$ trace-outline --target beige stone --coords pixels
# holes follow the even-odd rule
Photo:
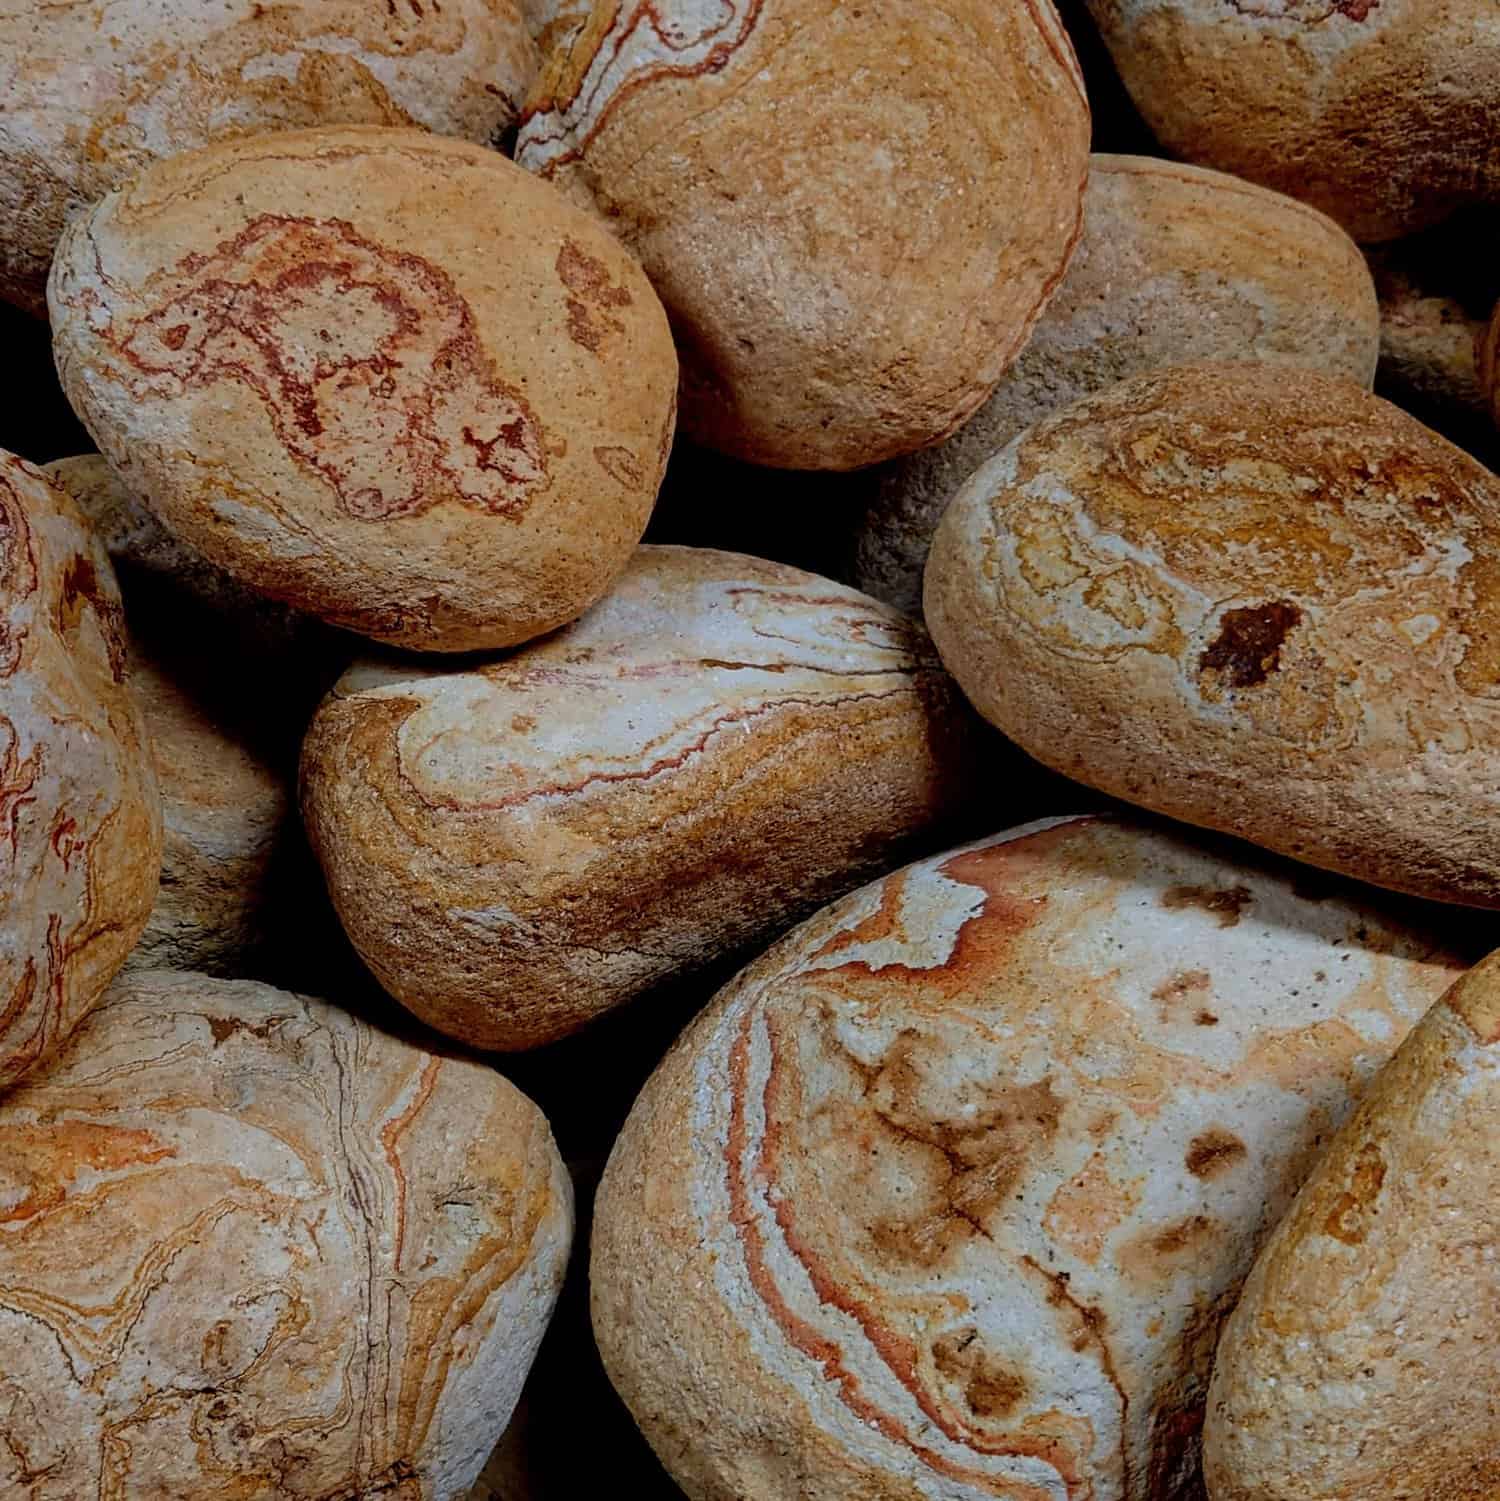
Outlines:
[[[500,142],[514,125],[540,59],[515,0],[442,0],[442,4],[368,4],[355,0],[217,0],[211,5],[173,0],[3,0],[0,9],[0,200],[0,295],[42,313],[48,265],[68,215],[110,192],[151,161],[216,140],[280,129],[343,123],[419,127],[481,143]]]
[[[712,5],[649,3],[595,6],[589,22],[553,53],[525,110],[516,159],[596,208],[641,258],[673,318],[683,361],[683,425],[688,436],[753,463],[800,469],[849,469],[895,456],[945,437],[987,397],[1057,286],[1077,238],[1088,149],[1088,113],[1076,60],[1050,0],[967,0],[941,5],[904,0],[861,7],[824,0],[760,0]]]
[[[1124,382],[1035,426],[982,468],[952,501],[937,532],[925,582],[925,615],[945,663],[983,715],[1045,765],[1110,794],[1396,890],[1454,902],[1500,907],[1500,853],[1491,834],[1500,811],[1500,479],[1403,412],[1346,381],[1261,365],[1173,367]]]
[[[0,1101],[0,1347],[0,1490],[40,1501],[111,1495],[160,1501],[237,1501],[247,1497],[457,1499],[463,1497],[508,1418],[553,1307],[566,1263],[572,1223],[571,1189],[546,1122],[533,1104],[490,1069],[389,1038],[336,1007],[249,982],[158,972],[122,977],[57,1060]]]
[[[1500,1381],[1500,1281],[1495,1264],[1500,1212],[1500,961],[1493,955],[1456,984],[1413,1031],[1317,1164],[1294,1204],[1260,1255],[1218,1348],[1205,1433],[1205,1472],[1212,1501],[1477,1501],[1500,1487],[1500,1444],[1494,1421]]]
[[[1490,0],[1087,0],[1131,94],[1162,143],[1176,155],[1249,178],[1306,200],[1335,217],[1361,241],[1386,240],[1436,222],[1464,203],[1500,199],[1500,15]]]
[[[1381,338],[1379,312],[1369,272],[1356,246],[1330,219],[1298,202],[1221,173],[1150,158],[1096,154],[1091,160],[1082,239],[1058,294],[1040,318],[1029,343],[978,412],[946,442],[889,466],[856,538],[853,580],[859,587],[910,612],[920,608],[922,574],[932,535],[949,500],[976,469],[1020,432],[1068,403],[1146,369],[1201,360],[1248,360],[1322,370],[1370,386]]]
[[[59,373],[71,401],[122,482],[193,550],[263,594],[380,640],[413,648],[456,650],[513,644],[567,622],[601,594],[626,562],[650,512],[672,435],[677,366],[665,315],[640,269],[609,233],[547,185],[483,148],[414,132],[350,127],[267,136],[215,145],[156,164],[72,224],[60,248],[49,292]]]
[[[1457,972],[1455,960],[1351,892],[1298,893],[1295,868],[1252,864],[1168,830],[1083,817],[1034,825],[916,864],[825,909],[744,971],[689,1028],[642,1092],[613,1152],[597,1202],[592,1244],[593,1325],[607,1369],[652,1445],[692,1501],[781,1501],[787,1497],[968,1501],[1185,1501],[1197,1493],[1197,1434],[1215,1337],[1260,1244],[1366,1083]]]
[[[164,830],[160,887],[146,928],[127,962],[130,968],[192,970],[232,976],[243,973],[265,934],[267,911],[273,896],[273,861],[284,851],[290,798],[285,776],[249,738],[217,714],[168,663],[155,661],[134,652],[128,684],[141,707],[161,790]]]
[[[161,806],[139,711],[125,686],[127,644],[119,592],[107,557],[66,496],[32,466],[0,450],[0,1091],[57,1049],[106,988],[142,931],[156,893],[162,840]]]
[[[438,1029],[481,1048],[523,1048],[554,1039],[664,980],[764,935],[891,862],[908,839],[962,806],[972,789],[968,716],[920,629],[865,595],[790,567],[707,549],[644,547],[611,594],[571,628],[518,652],[456,671],[402,661],[356,664],[328,697],[309,731],[302,757],[303,818],[353,946],[392,995]]]

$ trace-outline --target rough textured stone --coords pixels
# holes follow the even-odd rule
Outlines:
[[[665,315],[638,265],[602,227],[548,186],[486,149],[413,131],[348,128],[291,132],[215,145],[156,164],[73,223],[61,244],[48,295],[63,387],[121,481],[191,548],[260,592],[353,630],[411,648],[457,650],[513,644],[571,620],[609,587],[644,529],[671,443],[677,364]]]
[[[1500,854],[1491,835],[1500,804],[1500,479],[1400,410],[1343,380],[1263,366],[1199,365],[1136,377],[1040,423],[980,470],[947,508],[925,577],[925,616],[946,664],[982,714],[1045,765],[1116,796],[1399,891],[1481,906],[1500,906]]]
[[[640,257],[672,316],[683,358],[683,419],[686,435],[741,458],[786,468],[847,469],[892,457],[945,437],[988,395],[1059,283],[1078,233],[1088,145],[1088,110],[1072,48],[1049,0],[883,0],[858,6],[825,0],[643,0],[594,7],[589,22],[553,52],[526,107],[516,159],[596,207]]]
[[[190,975],[142,974],[121,978],[58,1058],[0,1101],[0,1448],[0,1490],[42,1501],[109,1495],[165,1501],[239,1501],[239,1497],[455,1501],[466,1493],[507,1421],[559,1290],[572,1229],[571,1190],[542,1114],[493,1070],[397,1041],[331,1006],[259,985]]]
[[[0,451],[0,1091],[58,1048],[108,985],[145,925],[157,888],[162,836],[160,800],[138,708],[125,687],[127,645],[119,594],[108,558],[66,495],[28,463]]]
[[[691,1026],[645,1088],[613,1152],[598,1199],[591,1249],[594,1328],[607,1369],[659,1455],[693,1501],[774,1501],[809,1495],[879,1501],[1186,1500],[1198,1493],[1197,1438],[1214,1339],[1259,1245],[1367,1081],[1457,972],[1457,961],[1350,893],[1298,894],[1295,867],[1249,865],[1172,832],[1085,818],[1032,826],[910,867],[826,909],[750,966]]]
[[[971,720],[920,628],[864,595],[784,565],[699,548],[644,547],[611,594],[571,628],[513,654],[453,671],[404,661],[356,664],[321,707],[303,747],[304,820],[350,940],[389,992],[432,1025],[477,1047],[518,1048],[552,1040],[661,981],[762,936],[892,862],[909,840],[970,797]]]

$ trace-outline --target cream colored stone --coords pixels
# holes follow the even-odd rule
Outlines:
[[[513,644],[571,620],[609,587],[644,529],[671,443],[677,365],[665,314],[638,266],[592,218],[490,150],[413,131],[346,128],[274,134],[212,146],[156,164],[72,224],[60,248],[49,293],[59,371],[67,394],[122,482],[187,545],[255,590],[339,625],[406,647],[454,651]]]
[[[940,440],[978,407],[1020,349],[1059,281],[1078,236],[1089,132],[1087,105],[1072,48],[1049,0],[903,0],[864,7],[821,0],[646,0],[632,5],[595,5],[588,23],[553,52],[526,107],[516,159],[595,207],[640,257],[673,318],[683,361],[683,424],[687,436],[752,462],[788,468],[849,470]]]
[[[1197,1436],[1215,1337],[1260,1244],[1364,1086],[1457,971],[1457,962],[1350,891],[1298,894],[1294,868],[1260,866],[1166,830],[1086,817],[1031,826],[912,866],[827,908],[751,965],[691,1025],[639,1097],[605,1170],[591,1242],[594,1329],[608,1371],[654,1448],[692,1501],[781,1501],[792,1496],[887,1501],[1184,1501],[1197,1490]]]
[[[1175,154],[1285,191],[1328,212],[1360,240],[1386,240],[1436,222],[1463,203],[1500,199],[1500,12],[1490,0],[1087,0],[1134,100],[1164,145]]]
[[[1357,247],[1332,221],[1301,203],[1221,173],[1144,157],[1095,155],[1091,160],[1083,236],[1060,290],[1039,320],[1030,341],[981,409],[946,442],[889,466],[856,538],[853,580],[857,586],[912,613],[920,609],[922,576],[933,533],[950,498],[982,463],[1031,425],[1075,400],[1148,369],[1200,360],[1247,360],[1319,370],[1371,385],[1381,336],[1379,313],[1369,271]]]
[[[970,720],[919,626],[856,591],[786,566],[706,549],[645,546],[610,595],[571,628],[513,654],[455,671],[405,661],[357,663],[323,704],[303,745],[302,800],[308,833],[353,946],[391,994],[439,1030],[483,1048],[525,1048],[563,1035],[652,986],[758,938],[898,858],[902,845],[972,796]]]
[[[357,0],[214,0],[213,4],[163,0],[0,0],[0,220],[0,295],[41,313],[49,262],[68,215],[113,190],[151,161],[218,140],[278,129],[343,123],[419,127],[481,143],[500,142],[514,124],[539,62],[516,0],[451,0],[373,4]]]
[[[118,971],[145,924],[157,889],[162,837],[160,801],[139,710],[125,688],[126,638],[118,589],[107,557],[66,495],[26,462],[0,450],[0,1092],[58,1049]]]
[[[1500,1443],[1494,1420],[1500,1386],[1500,1275],[1494,1262],[1500,1227],[1500,963],[1493,955],[1460,980],[1412,1032],[1317,1164],[1294,1204],[1259,1256],[1218,1349],[1205,1434],[1205,1472],[1212,1501],[1478,1501],[1500,1486]]]
[[[1235,834],[1300,859],[1415,895],[1500,907],[1500,608],[1500,479],[1403,412],[1344,380],[1265,366],[1199,365],[1140,376],[1077,403],[1025,433],[975,475],[949,506],[935,538],[925,582],[925,615],[946,665],[983,715],[1045,765],[1106,792],[1189,822]]]
[[[396,1041],[335,1007],[251,983],[157,973],[122,978],[60,1056],[0,1103],[0,1493],[51,1501],[110,1495],[166,1501],[238,1501],[247,1496],[455,1501],[466,1493],[507,1420],[553,1307],[566,1264],[573,1215],[569,1183],[542,1114],[493,1070]]]

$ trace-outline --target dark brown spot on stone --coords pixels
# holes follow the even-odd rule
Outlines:
[[[1355,1161],[1348,1188],[1338,1196],[1324,1223],[1324,1233],[1348,1245],[1361,1245],[1368,1234],[1368,1214],[1383,1185],[1386,1168],[1378,1147],[1368,1141],[1360,1148]]]
[[[1221,929],[1237,925],[1244,910],[1254,900],[1251,891],[1243,886],[1221,889],[1190,885],[1178,885],[1166,889],[1161,898],[1161,905],[1170,911],[1195,906],[1217,917]]]
[[[1302,618],[1301,609],[1286,600],[1226,611],[1221,619],[1219,636],[1202,652],[1199,660],[1200,680],[1207,679],[1205,687],[1214,697],[1226,687],[1238,689],[1254,687],[1263,683],[1279,667],[1281,646]]]
[[[619,333],[624,328],[611,310],[630,306],[633,298],[625,287],[612,285],[607,267],[582,249],[572,239],[565,239],[557,257],[556,270],[563,284],[572,295],[566,299],[569,338],[595,355],[600,352],[609,333]]]
[[[987,1351],[973,1327],[948,1332],[932,1345],[933,1364],[943,1378],[961,1390],[964,1402],[975,1416],[982,1418],[1005,1418],[1028,1396],[1028,1384],[1022,1372],[995,1358]]]
[[[1185,1160],[1188,1171],[1198,1178],[1211,1180],[1231,1169],[1248,1154],[1246,1147],[1237,1136],[1220,1127],[1212,1127],[1194,1138],[1189,1145]]]

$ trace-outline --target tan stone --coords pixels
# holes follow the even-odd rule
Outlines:
[[[1500,1487],[1500,1443],[1495,1426],[1496,1393],[1500,1388],[1500,1280],[1493,1260],[1500,1226],[1500,964],[1494,955],[1457,983],[1413,1031],[1317,1164],[1294,1204],[1261,1253],[1218,1348],[1205,1433],[1205,1472],[1212,1501],[1476,1501]]]
[[[108,558],[66,495],[33,466],[0,450],[0,1091],[57,1049],[110,983],[146,923],[157,888],[162,836],[160,800],[138,708],[125,687],[126,639],[119,593]]]
[[[0,242],[0,296],[42,313],[48,265],[69,213],[100,198],[153,160],[214,141],[278,129],[343,123],[420,127],[482,143],[500,141],[513,126],[539,60],[515,0],[442,0],[441,5],[364,3],[360,0],[217,0],[211,5],[169,0],[2,0],[0,14],[0,201],[6,231]]]
[[[1049,0],[963,0],[941,6],[909,0],[860,7],[826,0],[747,0],[747,4],[649,4],[595,5],[589,23],[553,52],[526,107],[516,159],[595,207],[640,257],[673,318],[683,359],[683,425],[688,436],[748,461],[788,468],[847,470],[940,440],[975,410],[1019,351],[1060,279],[1077,238],[1088,149],[1088,111],[1073,51]]]
[[[1361,240],[1386,240],[1436,222],[1463,203],[1500,199],[1500,15],[1490,0],[1087,0],[1134,100],[1164,145],[1175,154],[1290,193],[1328,212]]]
[[[1043,764],[1113,795],[1399,891],[1482,906],[1500,906],[1500,856],[1492,832],[1500,812],[1500,480],[1402,411],[1339,379],[1258,365],[1172,368],[1126,381],[1035,426],[980,470],[951,503],[937,532],[925,582],[925,615],[943,659],[979,711]]]
[[[1456,961],[1351,892],[1298,893],[1295,868],[1261,866],[1166,830],[1086,817],[1031,826],[912,866],[825,909],[744,971],[687,1030],[638,1099],[605,1171],[591,1241],[594,1328],[607,1370],[658,1454],[692,1501],[784,1501],[785,1497],[967,1501],[1183,1501],[1197,1493],[1197,1434],[1215,1337],[1261,1242],[1365,1084],[1457,972]]]
[[[259,592],[348,628],[406,647],[449,650],[510,645],[571,620],[610,585],[644,528],[671,442],[677,368],[666,318],[642,271],[612,236],[547,185],[479,146],[414,132],[352,128],[284,133],[215,145],[156,164],[72,224],[60,248],[49,293],[59,371],[68,396],[123,483],[190,547]]]
[[[1322,370],[1369,386],[1374,374],[1381,327],[1370,274],[1355,244],[1329,219],[1301,203],[1220,173],[1150,158],[1096,154],[1091,160],[1083,237],[1058,294],[1040,318],[1029,343],[978,412],[946,442],[889,466],[856,538],[853,580],[859,587],[910,612],[920,609],[922,571],[942,510],[973,471],[1022,431],[1068,403],[1149,368],[1202,360],[1249,360]]]
[[[0,1345],[0,1490],[42,1501],[109,1495],[165,1501],[236,1501],[251,1496],[457,1501],[471,1485],[509,1416],[560,1289],[572,1229],[571,1189],[546,1122],[533,1104],[489,1068],[396,1041],[335,1007],[250,982],[148,972],[121,978],[58,1059],[0,1101]]]
[[[433,1026],[481,1048],[524,1048],[561,1036],[659,982],[762,936],[893,861],[906,842],[971,796],[969,718],[919,627],[862,594],[794,568],[707,549],[644,547],[611,594],[570,629],[505,657],[454,671],[403,661],[356,664],[328,697],[309,730],[302,759],[303,818],[353,945],[389,992]]]

